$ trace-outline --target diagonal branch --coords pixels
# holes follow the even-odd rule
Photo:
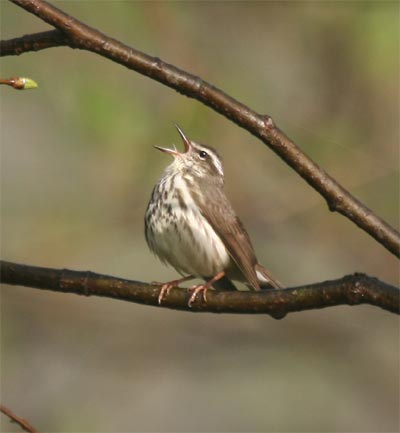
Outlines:
[[[0,405],[0,412],[9,417],[12,422],[14,422],[20,426],[23,431],[30,433],[38,433],[38,431],[27,421],[25,419],[18,416],[9,409],[6,407],[2,405]]]
[[[72,17],[50,4],[42,0],[10,0],[59,30],[30,36],[37,41],[37,49],[66,44],[71,47],[91,51],[158,81],[189,97],[196,99],[213,109],[259,138],[299,174],[304,180],[324,197],[330,210],[338,212],[352,221],[396,256],[400,256],[400,234],[352,195],[312,160],[276,126],[270,116],[257,113],[228,95],[221,90],[199,78],[161,60],[150,56],[107,36]],[[24,36],[24,42],[16,40],[2,42],[2,55],[19,54],[27,47],[26,51],[30,51],[29,36]],[[60,37],[60,31],[64,36]]]
[[[282,318],[289,313],[340,305],[347,305],[368,304],[380,307],[390,312],[400,314],[400,291],[395,287],[363,274],[354,274],[338,279],[295,288],[255,292],[220,292],[212,291],[207,294],[207,303],[197,298],[192,307],[188,307],[188,301],[191,293],[187,290],[180,288],[173,289],[163,302],[162,307],[180,310],[198,312],[256,314],[267,314],[277,319]],[[89,296],[95,295],[147,305],[158,306],[158,297],[160,290],[160,286],[103,275],[87,271],[62,270],[30,266],[1,261],[0,266],[1,276],[0,281],[7,284],[27,286],[39,289],[79,294]]]

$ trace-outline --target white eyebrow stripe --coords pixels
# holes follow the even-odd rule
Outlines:
[[[218,173],[222,176],[224,175],[223,170],[222,164],[220,160],[214,153],[210,152],[209,152],[212,162]]]

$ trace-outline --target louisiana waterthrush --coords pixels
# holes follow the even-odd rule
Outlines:
[[[214,149],[188,139],[179,127],[177,127],[185,148],[185,152],[179,152],[175,147],[171,149],[154,146],[159,150],[173,156],[174,160],[166,169],[163,175],[154,188],[145,215],[145,236],[150,249],[164,262],[171,265],[184,277],[163,284],[158,298],[159,304],[169,290],[184,281],[195,278],[203,278],[206,283],[194,286],[189,302],[190,307],[199,292],[203,291],[203,298],[206,302],[206,292],[211,287],[224,290],[236,290],[231,280],[235,280],[245,283],[250,289],[257,290],[264,288],[281,288],[282,286],[257,260],[249,236],[240,220],[236,215],[224,191],[224,174],[221,159]]]

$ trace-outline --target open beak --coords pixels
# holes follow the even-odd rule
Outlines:
[[[175,125],[182,139],[185,149],[185,151],[181,153],[176,148],[174,144],[174,149],[165,148],[157,146],[153,146],[157,149],[163,152],[171,155],[175,157],[184,153],[186,153],[190,150],[191,144],[190,146],[190,141],[185,135],[178,125]]]
[[[177,129],[182,139],[185,149],[185,153],[189,151],[191,146],[190,144],[190,140],[188,139],[180,128],[176,123],[175,126]]]

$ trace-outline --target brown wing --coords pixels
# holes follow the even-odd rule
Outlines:
[[[240,220],[236,215],[223,190],[217,187],[206,186],[213,189],[206,195],[211,199],[204,203],[197,195],[194,198],[204,216],[224,243],[230,255],[242,273],[249,284],[256,290],[260,290],[260,288],[255,269],[257,261],[249,236]]]

